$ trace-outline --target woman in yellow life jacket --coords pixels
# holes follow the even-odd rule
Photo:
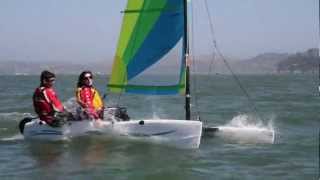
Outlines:
[[[94,120],[103,119],[104,105],[103,101],[99,93],[93,86],[93,76],[91,71],[85,71],[80,74],[77,85],[76,96],[77,103],[79,104],[82,109],[82,111],[80,114],[80,118],[83,119],[92,119]]]

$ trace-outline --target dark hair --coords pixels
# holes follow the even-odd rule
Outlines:
[[[83,71],[79,76],[78,80],[77,85],[78,88],[83,86],[84,85],[83,80],[85,79],[85,75],[88,74],[90,74],[92,77],[93,75],[91,71]]]
[[[45,80],[49,80],[53,78],[55,78],[55,74],[47,70],[45,70],[41,72],[40,80],[41,84],[41,87],[43,85],[43,81]]]

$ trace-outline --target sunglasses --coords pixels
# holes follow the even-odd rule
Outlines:
[[[92,74],[90,73],[86,73],[84,76],[84,78],[88,78],[89,80],[89,78],[92,79]]]
[[[84,77],[84,79],[92,79],[92,76],[87,76],[89,77]]]
[[[55,79],[49,79],[44,81],[48,82],[52,83],[55,82]]]

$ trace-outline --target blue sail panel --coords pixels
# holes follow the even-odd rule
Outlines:
[[[183,7],[182,0],[171,0],[167,5],[167,11],[162,13],[158,20],[138,51],[127,66],[127,70],[128,80],[134,77],[158,61],[173,48],[182,37],[183,35],[184,18],[183,15]],[[171,8],[174,7],[175,9]]]

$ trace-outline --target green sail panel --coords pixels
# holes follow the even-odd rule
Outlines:
[[[111,77],[109,81],[108,87],[111,92],[122,92],[148,94],[176,94],[180,92],[184,92],[185,86],[184,70],[182,54],[182,43],[184,21],[183,10],[183,0],[129,0],[127,4],[126,10],[123,11],[124,15],[120,36],[116,53],[114,60]],[[150,78],[141,78],[146,76],[147,72],[164,63],[160,61],[165,61],[170,64],[173,59],[178,59],[177,64],[175,61],[172,71],[176,73],[177,78],[165,77],[169,80],[175,79],[175,82],[156,81]],[[158,78],[163,73],[168,74],[168,72],[161,72],[161,68],[158,68]],[[143,81],[138,81],[142,79],[149,79],[149,82]],[[171,56],[172,52],[179,55]]]

